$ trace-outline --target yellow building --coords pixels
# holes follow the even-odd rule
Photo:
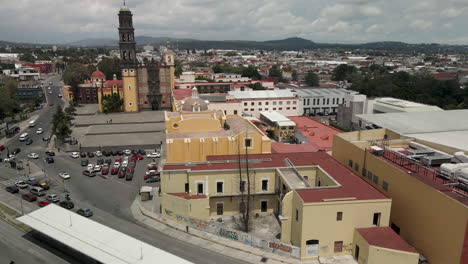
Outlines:
[[[403,137],[389,130],[379,129],[336,134],[333,141],[333,157],[360,175],[362,179],[392,198],[392,204],[390,220],[392,229],[397,233],[426,258],[431,264],[460,263],[468,263],[468,201],[466,193],[466,185],[456,179],[446,175],[441,175],[439,167],[428,165],[434,162],[436,156],[450,163],[450,158],[443,157],[453,154],[457,149],[412,138]],[[424,158],[425,153],[434,157]]]
[[[72,87],[68,85],[64,85],[62,89],[62,93],[64,100],[71,102],[75,101],[74,100],[74,97],[73,92],[71,88]]]
[[[124,111],[127,112],[137,112],[139,111],[138,106],[138,92],[137,77],[137,73],[135,68],[130,68],[126,69],[123,69],[122,72],[123,85],[124,95]]]
[[[117,78],[115,74],[113,80],[109,80],[104,82],[103,86],[98,88],[98,108],[100,112],[103,112],[103,108],[102,101],[104,97],[114,95],[118,95],[122,99],[124,98],[123,89],[123,81],[121,80],[117,80]],[[123,105],[122,108],[120,111],[123,111]]]
[[[272,135],[277,142],[289,142],[290,140],[295,138],[295,130],[296,126],[295,122],[294,122],[283,115],[275,111],[265,111],[260,113],[260,120],[264,122],[268,125],[267,131],[271,131]]]
[[[255,154],[271,153],[271,140],[267,137],[254,125],[249,121],[236,115],[227,116],[221,111],[212,111],[208,110],[208,103],[198,97],[196,88],[194,88],[192,96],[180,102],[179,112],[165,112],[166,138],[166,162],[190,162],[205,161],[207,156],[214,155],[226,155],[242,153]]]
[[[252,214],[262,214],[275,213],[280,221],[282,241],[301,248],[300,253],[301,260],[309,260],[316,259],[320,256],[330,256],[352,253],[356,228],[377,227],[388,227],[390,215],[391,200],[368,184],[340,163],[324,152],[308,153],[283,153],[247,155],[210,156],[206,162],[180,163],[166,163],[161,171],[162,209],[163,216],[177,221],[180,218],[194,218],[206,220],[224,216],[239,216],[247,201],[246,194],[249,189],[251,195],[250,202]],[[401,262],[415,264],[418,262]],[[407,254],[403,252],[397,256]]]

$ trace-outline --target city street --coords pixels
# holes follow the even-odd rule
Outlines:
[[[75,204],[73,211],[86,207],[92,209],[95,214],[90,218],[96,221],[169,252],[195,263],[246,263],[211,251],[206,250],[176,239],[154,230],[148,228],[134,219],[130,211],[130,206],[138,193],[140,185],[157,186],[157,183],[145,184],[143,179],[146,169],[146,165],[153,160],[147,159],[138,161],[132,181],[126,181],[114,175],[110,175],[106,178],[100,176],[92,177],[83,176],[82,171],[86,168],[80,166],[80,161],[87,158],[90,163],[96,164],[97,157],[72,159],[67,153],[55,151],[54,163],[48,164],[44,162],[46,147],[46,142],[42,142],[42,137],[50,134],[52,116],[56,110],[56,106],[63,103],[58,95],[61,84],[60,77],[56,76],[45,80],[47,88],[49,81],[53,81],[52,94],[46,93],[48,103],[38,114],[36,128],[27,128],[13,138],[5,145],[10,151],[15,148],[21,148],[21,152],[17,155],[17,159],[27,160],[27,154],[32,152],[39,154],[39,159],[30,160],[40,170],[44,170],[51,185],[51,189],[46,191],[47,194],[57,194],[63,200],[67,192]],[[6,166],[0,166],[1,198],[4,203],[16,203],[15,209],[20,210],[18,205],[21,201],[20,194],[5,193],[4,187],[10,184],[21,175],[28,173],[27,168],[19,173],[13,169]],[[25,261],[28,257],[33,258],[39,256],[49,259],[46,254],[37,253],[28,253],[9,247],[3,247],[0,242],[0,255],[4,254],[18,263],[43,263],[39,261]],[[28,146],[18,140],[19,134],[28,132],[34,143]],[[22,201],[25,214],[38,207],[36,202],[31,203]],[[71,179],[63,180],[57,174],[66,171],[71,175]],[[23,240],[21,231],[7,233],[19,240]],[[44,134],[35,134],[38,127],[44,128]],[[63,258],[61,262],[46,262],[49,263],[72,263]],[[20,193],[29,192],[29,188],[20,191]],[[115,158],[117,157],[102,157],[104,159]],[[2,154],[3,158],[6,154],[4,150]],[[38,199],[43,200],[45,196]]]

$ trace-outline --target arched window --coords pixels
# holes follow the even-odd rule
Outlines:
[[[125,34],[122,34],[121,37],[122,41],[125,41]]]
[[[125,50],[124,52],[123,50],[123,60],[126,60],[127,55]]]

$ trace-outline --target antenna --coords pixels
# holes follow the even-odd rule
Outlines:
[[[126,0],[123,0],[123,5],[126,6]]]

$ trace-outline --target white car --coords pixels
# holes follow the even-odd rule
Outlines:
[[[59,172],[59,176],[64,179],[69,179],[71,176],[70,177],[69,173],[65,172],[61,172],[60,174]]]
[[[94,165],[93,164],[89,164],[88,163],[87,168],[88,171],[92,171],[94,169]]]
[[[159,152],[155,152],[147,154],[147,158],[160,158],[160,156],[161,156]]]
[[[114,165],[114,167],[120,167],[121,163],[120,165],[120,162],[115,162]]]
[[[51,88],[52,87],[48,87],[49,91]]]
[[[15,155],[9,155],[8,157],[4,159],[4,162],[8,162],[12,161],[16,159]]]
[[[52,91],[50,89],[48,93],[51,94],[52,94]]]
[[[157,174],[157,170],[148,170],[147,172],[146,170],[146,175],[156,175]]]
[[[127,149],[122,152],[126,155],[131,155],[131,151]]]
[[[36,132],[36,134],[41,134],[45,131],[41,128],[38,128]]]
[[[125,160],[123,161],[121,166],[126,167],[128,166],[128,160]]]
[[[100,172],[102,168],[102,166],[100,165],[95,165],[93,169],[93,171],[98,172]]]
[[[71,154],[70,152],[70,157],[75,158],[75,159],[80,157],[80,154],[77,152],[72,152]]]
[[[28,184],[26,182],[22,181],[18,181],[14,183],[16,184],[15,185],[19,188],[23,189],[28,187]]]
[[[100,151],[96,151],[95,154],[96,157],[101,157],[102,156],[102,152]]]
[[[31,153],[27,155],[28,158],[33,159],[38,159],[39,157],[39,155],[35,153]]]

